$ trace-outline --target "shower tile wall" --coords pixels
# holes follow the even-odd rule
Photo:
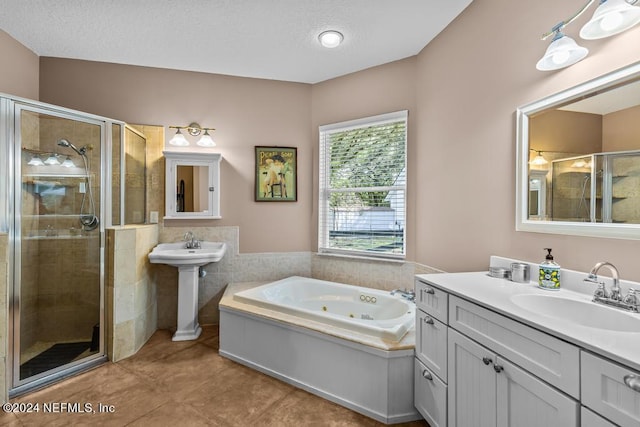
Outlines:
[[[109,358],[115,362],[135,353],[158,328],[158,321],[156,271],[148,261],[148,253],[157,245],[158,225],[146,225],[144,226],[130,226],[107,229],[107,252],[109,268],[107,274],[107,321],[108,325],[107,338]]]
[[[164,182],[165,168],[164,158],[162,153],[164,146],[164,128],[160,126],[136,125],[129,125],[144,134],[147,140],[146,159],[147,164],[146,171],[146,205],[147,217],[151,211],[155,211],[159,212],[159,218],[164,217],[164,203],[165,181]]]
[[[612,218],[614,222],[629,223],[640,223],[640,156],[625,156],[612,159],[613,166],[612,189],[613,202],[612,205]]]
[[[84,233],[78,220],[83,195],[77,189],[82,178],[64,178],[64,171],[50,180],[64,189],[65,197],[47,198],[30,189],[37,182],[27,183],[27,191],[23,191],[22,239],[21,316],[21,348],[25,349],[37,341],[72,341],[91,337],[93,326],[100,321],[96,316],[100,302],[99,287],[99,251],[89,249],[98,247],[98,231]],[[23,145],[43,151],[74,155],[57,146],[57,141],[62,135],[80,147],[92,141],[100,141],[100,130],[98,126],[67,120],[40,116],[30,113],[23,114],[22,137]],[[87,152],[91,160],[96,209],[100,210],[100,147],[93,147]],[[22,166],[26,173],[38,174],[43,172],[25,164],[30,158],[25,151]],[[84,167],[80,156],[71,156],[77,168]],[[72,168],[72,173],[78,173]]]

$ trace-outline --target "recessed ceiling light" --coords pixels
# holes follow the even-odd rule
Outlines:
[[[321,33],[318,38],[322,46],[328,48],[334,48],[340,45],[344,39],[343,34],[337,31],[333,30],[329,30]]]

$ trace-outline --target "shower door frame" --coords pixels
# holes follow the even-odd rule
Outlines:
[[[7,378],[9,382],[9,396],[13,397],[102,363],[107,360],[106,331],[108,327],[105,312],[106,287],[105,278],[105,253],[106,237],[105,228],[111,225],[112,214],[106,206],[111,206],[111,186],[110,181],[112,168],[110,155],[112,124],[124,124],[124,123],[77,111],[24,99],[9,97],[1,100],[5,111],[3,115],[7,126],[6,140],[7,144],[9,182],[14,181],[7,189],[9,193],[5,199],[12,201],[5,211],[7,216],[6,220],[9,233],[9,245],[10,261],[8,271],[8,319]],[[22,260],[21,252],[22,246],[21,227],[22,205],[21,201],[22,189],[22,171],[21,158],[22,154],[21,115],[22,110],[100,126],[100,182],[99,269],[99,312],[100,324],[98,353],[25,379],[20,380],[20,299]]]

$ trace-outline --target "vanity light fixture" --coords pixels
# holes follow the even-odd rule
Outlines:
[[[633,6],[640,0],[599,0],[599,4],[593,16],[581,29],[580,36],[586,40],[605,38],[622,32],[640,23],[640,7]],[[574,40],[563,33],[562,29],[574,21],[597,0],[590,0],[571,17],[557,24],[548,32],[542,35],[542,41],[554,36],[544,55],[535,65],[538,70],[547,71],[560,69],[574,64],[583,59],[588,53],[587,49],[578,45]]]
[[[580,32],[580,37],[584,39],[589,40],[604,38],[617,34],[631,28],[640,22],[640,7],[631,6],[638,1],[628,2],[625,0],[600,0],[599,5],[595,11],[593,16],[582,28]]]
[[[202,137],[198,140],[197,145],[204,147],[212,147],[216,146],[208,131],[214,131],[216,128],[209,128],[201,127],[197,122],[193,122],[186,126],[169,126],[169,128],[177,129],[176,133],[169,142],[170,145],[179,146],[186,146],[191,145],[184,135],[181,131],[181,129],[186,129],[188,134],[192,136],[199,136],[204,131]]]
[[[542,156],[542,151],[530,149],[532,151],[534,151],[538,153],[535,157],[534,159],[529,162],[532,165],[541,166],[546,164],[549,162]]]
[[[72,160],[71,160],[69,156],[66,156],[65,160],[62,162],[62,166],[69,168],[74,167],[75,167],[75,165]]]
[[[58,155],[54,153],[53,153],[43,162],[47,165],[60,165],[60,162],[58,158]]]
[[[329,30],[321,33],[318,37],[319,41],[323,47],[328,48],[334,48],[340,45],[344,39],[343,34],[337,31],[333,30]]]
[[[29,161],[27,164],[31,166],[43,166],[44,164],[44,163],[40,157],[39,155],[34,155]]]

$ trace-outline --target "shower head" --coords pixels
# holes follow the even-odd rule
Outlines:
[[[57,144],[58,145],[64,147],[68,147],[72,149],[77,153],[82,156],[85,156],[87,148],[88,147],[84,146],[79,149],[71,143],[66,139],[60,139]]]

